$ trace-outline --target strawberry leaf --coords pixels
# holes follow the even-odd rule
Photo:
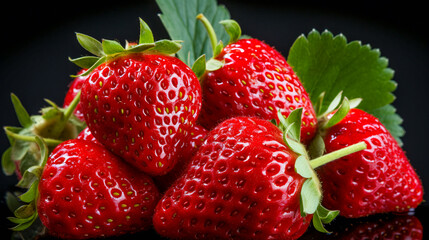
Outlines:
[[[179,39],[184,41],[182,49],[178,53],[179,60],[180,59],[191,67],[196,59],[205,54],[207,59],[212,58],[213,54],[212,46],[208,35],[204,27],[196,18],[198,14],[202,13],[213,25],[213,27],[217,36],[222,42],[227,43],[229,39],[229,37],[223,26],[219,22],[230,18],[229,12],[224,6],[218,5],[216,0],[204,0],[206,1],[190,0],[186,1],[186,5],[182,0],[157,0],[156,2],[162,13],[159,16],[171,39]]]
[[[289,51],[288,61],[293,67],[309,94],[312,101],[316,101],[321,93],[325,91],[325,103],[329,103],[341,92],[350,99],[355,98],[362,98],[363,100],[360,107],[365,110],[372,110],[383,106],[392,103],[395,98],[391,91],[396,90],[396,83],[392,80],[393,74],[393,70],[387,67],[388,61],[385,57],[380,57],[380,53],[378,49],[373,49],[368,45],[363,45],[358,41],[347,42],[346,36],[342,35],[333,36],[332,32],[326,31],[320,33],[314,29],[307,36],[301,35],[295,42]]]
[[[363,45],[358,41],[354,41],[348,42],[345,36],[341,34],[335,36],[330,32],[326,30],[320,34],[317,30],[312,30],[307,36],[302,35],[296,39],[289,52],[288,62],[292,67],[301,80],[311,99],[315,103],[318,116],[326,111],[331,102],[334,101],[340,92],[349,99],[356,99],[361,100],[358,108],[373,114],[377,117],[382,119],[381,121],[397,140],[404,135],[401,125],[400,117],[393,111],[393,107],[389,106],[395,99],[393,92],[397,86],[392,79],[394,75],[394,71],[388,67],[388,61],[385,57],[381,57],[379,49],[373,49],[368,45]],[[352,108],[357,104],[355,100],[350,103]],[[322,96],[323,103],[319,104]]]

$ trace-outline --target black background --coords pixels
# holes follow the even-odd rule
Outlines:
[[[429,173],[425,171],[429,165],[427,157],[427,136],[429,132],[428,96],[429,88],[429,51],[426,15],[423,4],[410,1],[403,2],[381,1],[354,1],[350,2],[310,1],[295,2],[267,0],[261,1],[218,0],[231,12],[231,17],[239,22],[244,33],[263,40],[275,47],[286,56],[291,45],[299,35],[308,33],[313,29],[320,31],[327,29],[335,35],[343,33],[349,41],[358,40],[380,50],[381,55],[389,59],[389,67],[395,71],[394,79],[399,85],[394,93],[397,98],[393,104],[404,121],[402,125],[407,132],[403,138],[404,148],[411,162],[422,179],[424,186],[429,186]],[[138,40],[138,17],[143,18],[150,26],[156,39],[169,38],[157,15],[160,11],[154,1],[140,1],[62,1],[51,4],[32,1],[25,3],[20,1],[10,2],[8,7],[2,7],[1,22],[0,92],[0,99],[2,110],[0,117],[0,125],[19,126],[10,99],[10,92],[15,93],[19,97],[30,114],[36,114],[45,104],[43,99],[47,98],[61,105],[68,85],[71,80],[70,74],[75,74],[78,68],[68,61],[68,56],[73,58],[86,54],[76,41],[75,32],[85,33],[99,39]],[[8,232],[9,225],[4,219],[10,214],[5,207],[3,198],[0,198],[1,212],[0,220],[2,231]],[[1,174],[0,192],[2,196],[7,189],[16,182],[15,176],[7,177]],[[0,137],[0,149],[2,153],[9,145],[3,133]],[[427,221],[422,213],[427,210],[423,206],[419,216],[424,225]]]

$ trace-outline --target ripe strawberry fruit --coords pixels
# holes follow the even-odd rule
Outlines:
[[[209,69],[200,77],[203,93],[203,105],[199,120],[200,124],[208,129],[212,128],[221,121],[234,116],[254,116],[268,120],[277,119],[278,110],[287,117],[294,109],[303,108],[301,136],[304,143],[308,143],[315,134],[317,121],[316,116],[308,95],[297,76],[281,54],[277,50],[260,40],[256,39],[238,39],[241,33],[238,24],[232,21],[222,21],[224,25],[232,23],[237,27],[225,29],[239,29],[234,33],[236,37],[231,39],[230,43],[219,52],[219,47],[214,47],[215,62],[224,63],[219,68]],[[199,14],[199,18],[204,22],[206,27],[211,28],[210,22],[203,16]],[[216,42],[216,36],[210,35],[212,42]]]
[[[88,141],[73,139],[64,142],[55,148],[47,161],[38,187],[39,191],[39,199],[37,203],[37,210],[42,223],[46,226],[49,234],[57,237],[79,239],[113,236],[140,231],[150,228],[153,210],[159,197],[158,191],[151,178],[125,163],[106,149],[99,145]]]
[[[81,131],[77,137],[77,139],[85,140],[86,141],[90,141],[98,144],[102,144],[98,142],[98,141],[93,135],[88,127],[87,127]]]
[[[152,33],[145,23],[140,20],[141,31],[139,44],[128,45],[124,48],[116,41],[105,40],[101,43],[86,35],[78,34],[78,38],[82,46],[91,52],[96,53],[101,57],[93,65],[88,67],[87,78],[82,87],[81,98],[82,111],[86,122],[95,138],[113,152],[137,168],[151,175],[163,175],[170,171],[179,159],[180,153],[190,129],[195,123],[201,107],[201,89],[197,78],[190,68],[177,58],[170,55],[180,50],[180,45],[173,41],[161,40],[154,43]]]
[[[299,143],[300,124],[294,124],[301,120],[302,109],[293,111],[286,121],[279,112],[280,123],[279,127],[268,121],[255,117],[239,117],[227,119],[208,133],[205,140],[182,175],[166,192],[156,207],[153,221],[155,230],[162,236],[175,239],[297,239],[306,231],[312,219],[314,227],[318,230],[324,232],[323,223],[330,223],[339,212],[328,210],[320,205],[321,190],[317,176],[311,166],[303,145]],[[283,133],[280,129],[289,129]],[[292,116],[295,121],[289,120]]]
[[[209,131],[199,125],[195,125],[190,131],[188,138],[185,142],[185,146],[182,148],[182,152],[180,156],[179,163],[168,173],[166,175],[154,177],[154,181],[162,193],[177,179],[178,179],[191,161],[192,158],[198,149],[202,144],[208,132]]]
[[[295,172],[294,165],[297,155],[288,149],[283,142],[280,130],[269,122],[254,118],[238,118],[226,120],[209,133],[205,143],[199,149],[186,171],[185,175],[175,182],[166,193],[157,206],[154,218],[154,226],[158,233],[169,238],[219,239],[238,238],[242,239],[259,238],[263,239],[272,238],[296,238],[303,234],[310,223],[311,215],[301,216],[299,203],[300,191],[305,179]]]
[[[346,217],[355,218],[377,213],[390,212],[404,212],[417,207],[422,201],[423,191],[421,182],[406,156],[404,152],[393,137],[377,118],[359,109],[351,109],[345,117],[337,124],[327,129],[323,137],[325,146],[328,153],[363,140],[367,145],[367,149],[344,157],[334,162],[329,163],[317,169],[324,191],[323,204],[327,207],[334,207],[340,210],[340,214]]]
[[[79,76],[73,79],[73,80],[68,87],[68,89],[65,96],[63,104],[63,108],[67,107],[71,104],[73,100],[80,91],[84,82],[86,81],[87,76],[82,76],[82,74],[86,71],[83,69],[78,72]],[[79,119],[79,120],[84,121],[84,117],[81,109],[81,105],[82,104],[78,103],[74,111],[75,116]]]

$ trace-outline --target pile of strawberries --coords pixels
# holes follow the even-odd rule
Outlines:
[[[21,178],[19,186],[29,190],[18,197],[22,204],[10,220],[18,225],[12,230],[23,231],[40,221],[47,235],[67,239],[81,239],[116,236],[138,232],[153,228],[160,236],[173,239],[298,239],[311,226],[322,232],[329,232],[323,227],[339,214],[346,218],[356,218],[385,212],[408,212],[422,203],[423,191],[421,182],[400,146],[378,119],[358,108],[358,102],[339,96],[337,104],[333,103],[323,117],[316,117],[314,106],[299,79],[281,54],[263,41],[252,38],[240,38],[239,26],[233,19],[221,22],[232,38],[227,45],[213,45],[213,58],[207,61],[203,55],[192,68],[174,56],[181,46],[179,41],[169,40],[154,41],[151,29],[140,19],[140,37],[138,42],[127,42],[125,47],[116,41],[106,40],[100,41],[83,34],[76,34],[81,46],[93,55],[70,60],[82,68],[70,86],[62,107],[53,104],[36,117],[28,115],[16,96],[12,97],[22,129],[5,128],[13,147],[4,155],[9,167]],[[22,145],[29,146],[25,155],[36,159],[31,166],[22,164],[26,157],[15,154]],[[210,34],[210,23],[200,14],[197,18],[204,23]]]

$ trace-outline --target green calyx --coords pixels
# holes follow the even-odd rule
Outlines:
[[[89,69],[80,75],[87,75],[94,69],[103,63],[117,57],[135,53],[170,55],[170,56],[176,54],[181,48],[180,41],[170,40],[165,40],[154,41],[153,33],[147,24],[141,19],[139,19],[140,27],[139,42],[136,44],[131,44],[127,41],[124,47],[118,41],[103,39],[101,42],[90,36],[81,33],[77,33],[76,36],[79,43],[82,47],[95,56],[85,56],[69,60],[78,66],[84,69]]]
[[[16,186],[19,190],[16,193],[7,193],[7,202],[10,210],[14,213],[14,217],[10,217],[9,220],[17,225],[11,229],[17,232],[25,231],[29,234],[36,233],[41,229],[39,223],[36,207],[37,191],[38,183],[49,154],[57,145],[66,140],[76,138],[78,134],[86,127],[85,123],[78,119],[73,113],[80,99],[80,94],[77,94],[71,103],[67,108],[61,108],[51,101],[45,100],[50,106],[42,108],[40,115],[30,115],[24,107],[16,95],[12,93],[11,98],[18,120],[21,126],[17,127],[8,126],[4,127],[5,132],[11,146],[2,154],[2,169],[5,175],[9,176],[17,173],[19,180]]]
[[[207,61],[205,55],[200,56],[193,64],[192,69],[199,79],[206,71],[214,71],[220,68],[224,65],[224,62],[217,60],[216,58],[222,51],[224,44],[221,40],[219,42],[213,27],[208,19],[201,13],[196,16],[197,20],[201,21],[207,31],[211,44],[213,53],[213,57]],[[228,20],[223,20],[218,23],[223,25],[226,31],[230,37],[228,44],[236,42],[241,36],[241,29],[239,25],[236,21],[231,19],[226,19]]]
[[[323,193],[319,179],[314,169],[328,163],[347,155],[360,151],[366,148],[366,144],[362,142],[356,144],[325,155],[323,155],[325,149],[323,149],[321,154],[315,158],[311,158],[307,149],[300,141],[302,107],[291,112],[286,119],[278,110],[278,122],[275,120],[271,121],[283,132],[283,139],[287,146],[298,155],[295,164],[295,171],[304,178],[306,179],[302,186],[300,197],[300,205],[301,215],[313,214],[313,226],[320,232],[328,233],[323,224],[329,224],[339,213],[339,211],[334,211],[324,208],[321,204]]]
[[[16,186],[25,191],[22,192],[8,193],[6,199],[9,209],[13,212],[13,216],[7,219],[16,225],[11,228],[15,233],[19,232],[26,236],[31,236],[32,239],[42,232],[43,226],[38,218],[37,205],[37,201],[39,193],[38,190],[38,185],[49,155],[49,150],[47,145],[41,137],[35,136],[35,143],[39,151],[39,156],[36,162],[26,170],[22,177]]]
[[[341,121],[348,113],[352,108],[356,108],[360,103],[363,100],[359,98],[351,99],[350,100],[340,92],[339,92],[334,99],[325,106],[324,105],[324,97],[325,95],[323,91],[318,98],[314,105],[318,121],[318,127],[317,132],[315,136],[311,142],[308,147],[308,151],[311,158],[315,158],[319,157],[323,155],[325,150],[325,146],[323,140],[323,138],[329,128],[335,125]]]
[[[327,129],[333,126],[342,120],[346,116],[350,109],[355,108],[361,103],[362,99],[358,98],[349,100],[346,96],[342,96],[343,92],[339,92],[333,100],[329,104],[325,110],[323,110],[323,105],[325,93],[323,91],[318,98],[314,106],[318,120],[319,124],[323,129]],[[328,119],[328,115],[333,113],[333,115]]]
[[[50,106],[42,108],[40,115],[34,115],[30,116],[16,95],[12,93],[11,98],[18,120],[21,125],[21,127],[5,126],[4,130],[8,138],[10,146],[5,152],[2,157],[2,164],[3,172],[7,175],[11,175],[16,171],[16,166],[20,166],[19,172],[24,173],[28,166],[32,166],[38,156],[40,156],[38,148],[34,146],[36,142],[37,137],[41,138],[51,149],[65,140],[77,137],[78,133],[84,129],[86,125],[73,114],[76,107],[80,99],[80,94],[77,94],[75,98],[67,108],[60,108],[50,100],[46,100]]]

